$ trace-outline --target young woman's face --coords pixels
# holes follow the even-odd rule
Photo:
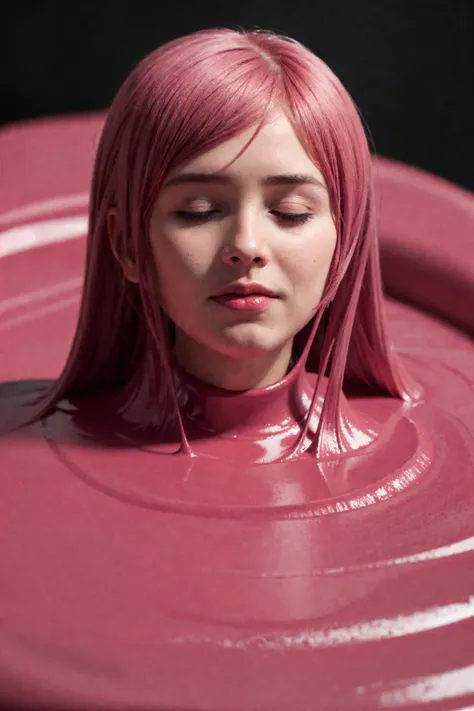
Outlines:
[[[187,343],[194,352],[213,353],[232,358],[255,357],[276,352],[289,342],[310,320],[321,298],[336,244],[336,231],[328,194],[323,177],[305,152],[285,116],[279,112],[262,129],[244,153],[227,168],[252,135],[251,129],[194,159],[169,176],[158,196],[151,221],[151,243],[159,281],[161,306],[175,324],[181,343]],[[241,286],[248,287],[246,294],[238,292]],[[225,288],[234,293],[221,296]]]

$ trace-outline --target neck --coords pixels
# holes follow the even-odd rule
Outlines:
[[[276,350],[253,357],[234,358],[221,354],[193,341],[177,330],[174,348],[174,355],[177,363],[185,372],[203,382],[216,387],[231,391],[244,391],[266,387],[278,382],[284,378],[290,366],[293,342],[289,341]]]
[[[204,382],[187,373],[180,367],[176,366],[177,391],[181,411],[189,428],[215,434],[227,432],[233,436],[245,432],[252,432],[254,438],[265,434],[269,435],[293,429],[299,430],[299,424],[306,414],[312,393],[312,389],[302,364],[297,364],[283,379],[268,386],[240,391],[227,390]]]

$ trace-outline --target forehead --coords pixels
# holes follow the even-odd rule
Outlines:
[[[182,175],[188,173],[212,173],[221,171],[225,168],[228,174],[237,177],[245,175],[249,177],[276,174],[286,172],[298,173],[303,172],[312,174],[317,178],[322,179],[322,175],[309,157],[305,151],[286,116],[281,112],[275,111],[253,139],[257,126],[253,126],[236,136],[193,159],[180,169],[175,170],[172,175]]]

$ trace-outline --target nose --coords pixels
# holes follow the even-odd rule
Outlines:
[[[245,224],[241,224],[234,230],[232,235],[224,247],[222,253],[223,262],[229,265],[239,265],[247,267],[254,265],[262,267],[267,264],[269,259],[266,245],[262,235],[257,240],[255,226],[248,219]]]

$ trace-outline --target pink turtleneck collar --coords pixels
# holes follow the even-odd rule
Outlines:
[[[301,424],[305,417],[313,394],[315,376],[308,375],[302,366],[298,365],[291,369],[283,379],[269,386],[242,391],[232,391],[206,383],[187,373],[180,366],[175,367],[178,401],[186,430],[191,426],[194,431],[211,434],[215,434],[269,436],[273,433],[285,431]]]

